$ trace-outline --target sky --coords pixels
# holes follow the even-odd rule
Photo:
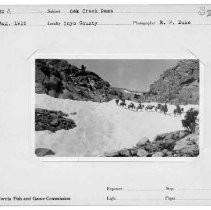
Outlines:
[[[159,59],[152,59],[154,60],[148,59],[71,59],[73,60],[68,60],[68,62],[78,67],[80,67],[83,63],[87,68],[85,70],[94,72],[100,76],[100,77],[109,82],[112,86],[137,91],[148,91],[150,84],[157,80],[162,73],[167,69],[175,66],[178,60],[174,60],[166,59],[165,60]]]

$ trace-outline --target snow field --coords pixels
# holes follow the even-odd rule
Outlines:
[[[167,115],[153,111],[145,111],[145,110],[137,112],[128,110],[121,107],[117,106],[114,100],[106,103],[100,103],[88,101],[78,101],[66,99],[62,99],[54,98],[44,94],[36,94],[36,108],[40,108],[57,111],[61,111],[68,114],[70,118],[74,120],[77,126],[76,128],[68,130],[60,130],[55,133],[51,133],[50,131],[40,131],[35,133],[35,144],[36,148],[41,147],[52,149],[56,154],[55,156],[64,157],[100,156],[107,152],[133,147],[142,137],[146,136],[152,141],[157,134],[159,134],[183,129],[181,120],[185,115],[174,117],[173,112],[175,105],[168,105],[169,110]],[[188,106],[183,106],[186,112],[190,107],[198,108],[197,106],[187,105]],[[157,105],[157,103],[143,103],[143,105],[151,104],[152,105]],[[126,101],[127,105],[131,103],[130,101]],[[77,115],[71,115],[76,111]],[[133,102],[136,106],[139,104]]]

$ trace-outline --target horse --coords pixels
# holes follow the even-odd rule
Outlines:
[[[119,103],[120,108],[121,106],[124,107],[126,106],[126,103],[123,101]]]
[[[161,107],[160,111],[164,113],[166,116],[167,111],[168,113],[168,108],[166,103],[165,105],[161,105]]]
[[[142,110],[144,107],[145,106],[140,103],[136,108],[136,111]]]
[[[181,106],[177,105],[173,112],[174,114],[174,116],[179,115],[181,115],[184,110],[184,108],[180,108],[180,107]]]
[[[131,110],[135,109],[135,106],[132,102],[129,106],[128,104],[128,109],[133,109]]]
[[[152,105],[147,105],[145,108],[145,110],[151,110],[156,106]]]
[[[156,113],[159,109],[161,112],[162,104],[157,104],[157,105],[155,108]]]

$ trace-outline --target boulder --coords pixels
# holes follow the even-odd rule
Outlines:
[[[175,144],[177,141],[178,140],[172,139],[167,139],[163,142],[162,147],[162,149],[172,150],[174,148]]]
[[[143,149],[141,149],[141,148],[137,150],[137,156],[140,157],[146,157],[148,154],[148,152]]]
[[[55,151],[54,153],[51,149],[45,148],[36,148],[35,150],[35,154],[39,157],[41,157],[55,155]]]
[[[117,152],[108,152],[103,155],[106,157],[118,157],[119,155],[120,154],[116,151]]]
[[[181,139],[188,135],[188,131],[182,130],[180,131],[179,132],[179,139]]]
[[[193,142],[197,144],[198,144],[199,140],[199,135],[195,134],[191,134],[187,137],[189,137],[189,141]]]
[[[151,142],[148,142],[144,145],[140,147],[150,153],[153,153],[158,150],[157,145],[155,143]]]
[[[188,135],[188,132],[183,130],[179,130],[181,131],[177,131],[168,133],[160,134],[155,137],[153,141],[170,140],[170,139],[177,140],[182,138]]]
[[[49,96],[57,98],[58,95],[55,90],[51,90],[47,92],[49,93],[48,94]]]
[[[184,138],[180,140],[176,142],[176,143],[173,150],[180,150],[186,147],[191,144],[187,139],[188,138]]]
[[[166,149],[162,150],[163,155],[164,154],[168,154],[166,153],[170,152]]]
[[[123,157],[130,157],[131,155],[130,150],[126,149],[121,150],[119,151],[119,155]]]
[[[46,76],[41,70],[41,69],[36,66],[35,77],[35,82],[38,83],[42,83],[44,80]]]
[[[166,137],[169,138],[171,134],[172,133],[162,133],[164,134],[159,134],[155,137],[154,141],[160,141],[166,139]]]
[[[165,155],[161,152],[156,152],[156,153],[151,156],[153,157],[163,157]]]
[[[166,156],[172,156],[173,154],[173,152],[172,151],[168,151],[167,153],[166,151]]]
[[[57,126],[59,123],[58,119],[53,119],[55,120],[52,120],[50,124],[53,126]]]
[[[142,137],[136,144],[136,146],[141,146],[147,144],[145,143],[151,142],[148,140],[150,139],[146,137]]]
[[[133,148],[131,149],[130,150],[132,156],[137,156],[137,149]]]
[[[181,149],[180,151],[183,155],[184,153],[184,156],[192,156],[193,157],[198,156],[199,152],[199,149],[198,145],[194,144],[196,145],[192,144],[194,145],[190,145],[186,147]]]
[[[72,94],[69,90],[65,89],[64,88],[63,92],[59,97],[63,99],[73,99]]]
[[[38,122],[37,124],[38,126],[42,126],[44,124],[42,122]]]
[[[35,93],[40,94],[45,93],[45,87],[40,83],[35,83]]]
[[[167,134],[166,135],[164,138],[165,140],[174,139],[175,139],[175,133],[172,132]]]
[[[175,147],[174,145],[174,150],[180,150],[190,146],[191,145],[193,145],[198,144],[199,136],[195,134],[191,134],[182,139],[176,142]]]
[[[165,134],[160,134],[156,135],[153,141],[154,142],[159,141],[164,139],[168,133],[163,133]]]
[[[176,142],[176,144],[174,148],[174,151],[178,153],[179,154],[181,154],[178,156],[185,156],[190,157],[188,156],[194,157],[198,155],[199,153],[199,148],[197,144],[198,144],[198,138],[199,136],[195,134],[191,134],[182,139]]]

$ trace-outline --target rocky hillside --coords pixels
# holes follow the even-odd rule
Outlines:
[[[37,108],[36,107],[35,114],[35,131],[37,131],[48,130],[54,133],[55,132],[59,130],[63,129],[67,130],[75,128],[76,126],[75,122],[71,119],[67,118],[68,115],[59,111],[54,111]]]
[[[42,131],[47,130],[53,133],[54,133],[59,130],[63,130],[61,129],[67,130],[75,128],[76,126],[75,122],[72,119],[68,118],[68,114],[66,114],[60,111],[55,111],[37,108],[35,110],[35,131]],[[36,148],[35,150],[35,154],[39,157],[50,156],[55,155],[55,152],[48,148],[42,148]],[[75,115],[77,113],[70,113]]]
[[[177,65],[165,71],[164,72],[157,81],[150,85],[150,91],[145,93],[143,98],[141,99],[146,101],[169,102],[175,104],[177,103],[182,104],[198,104],[199,102],[199,60],[192,60],[188,59],[190,60],[182,60],[177,63]]]
[[[199,154],[199,127],[197,127],[196,131],[193,133],[183,130],[157,135],[153,141],[150,141],[147,137],[143,137],[134,147],[127,149],[126,148],[119,151],[105,153],[104,156],[107,157],[197,157]]]
[[[157,81],[150,85],[150,90],[140,95],[129,91],[125,91],[125,89],[112,87],[109,83],[93,72],[86,70],[86,67],[82,65],[80,68],[70,64],[66,60],[52,59],[36,59],[36,93],[44,93],[53,97],[67,99],[101,102],[106,102],[116,98],[122,98],[137,102],[149,102],[154,101],[161,102],[166,102],[174,104],[178,103],[181,104],[198,104],[199,100],[199,60],[182,60],[178,62],[176,66],[166,70],[164,72]]]
[[[67,98],[75,100],[102,102],[110,101],[112,99],[121,97],[122,93],[119,89],[111,87],[111,85],[96,74],[90,71],[86,70],[86,67],[82,65],[81,68],[75,67],[77,66],[72,65],[65,60],[49,59],[36,59],[36,71],[35,78],[36,86],[35,90],[37,94],[43,93],[47,94],[53,97],[67,99]]]

